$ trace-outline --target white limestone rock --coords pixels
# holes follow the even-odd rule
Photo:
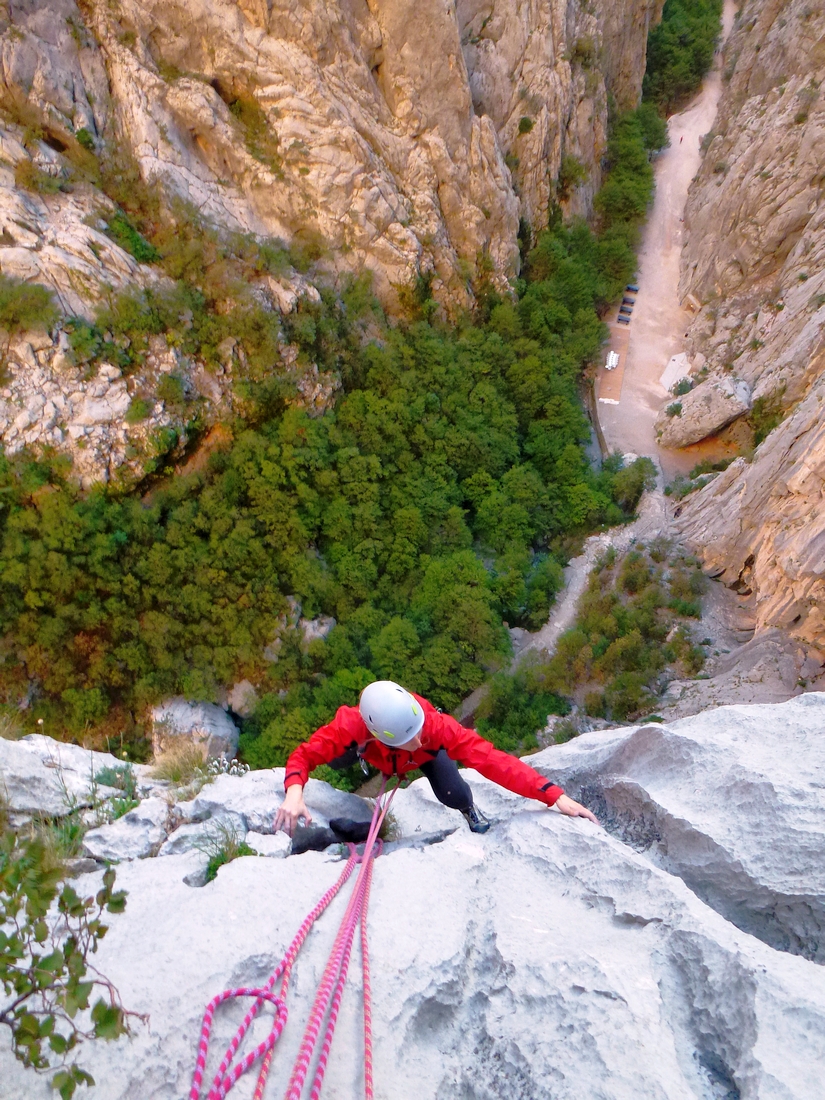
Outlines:
[[[825,963],[825,863],[822,856],[825,818],[825,693],[813,692],[776,705],[726,706],[665,725],[654,724],[587,734],[528,758],[530,764],[564,787],[575,798],[581,796],[617,835],[643,850],[657,865],[682,878],[699,897],[736,925],[776,948]]]
[[[284,796],[283,784],[285,769],[255,771],[241,777],[226,775],[219,776],[211,783],[206,785],[194,799],[176,804],[176,812],[184,822],[203,822],[228,813],[238,815],[247,830],[265,834],[273,833],[275,816]],[[304,798],[315,824],[326,826],[331,818],[344,817],[358,821],[371,820],[372,806],[360,797],[336,789],[321,781],[310,779],[304,789]]]
[[[260,855],[272,858],[284,858],[290,854],[290,839],[287,834],[282,831],[274,834],[263,834],[256,832],[249,832],[246,836],[246,843]]]
[[[119,767],[124,764],[111,754],[91,751],[76,745],[62,743],[42,735],[31,735],[16,741],[0,739],[0,786],[12,814],[24,816],[39,814],[49,817],[62,817],[76,809],[92,805],[96,774],[105,767]],[[115,792],[98,789],[97,796]],[[143,779],[143,769],[136,768],[137,774]]]
[[[157,854],[161,856],[179,855],[191,851],[202,851],[212,842],[219,842],[224,835],[231,834],[240,841],[245,840],[246,830],[244,819],[238,814],[224,811],[205,821],[183,824],[169,833],[168,839],[161,846]]]
[[[303,618],[299,621],[298,627],[302,636],[302,643],[304,648],[308,647],[313,641],[325,639],[336,625],[336,621],[333,617],[327,616],[321,616],[315,619],[310,620]]]
[[[625,1099],[710,1100],[737,1093],[752,1100],[818,1100],[825,1045],[825,993],[821,968],[805,959],[777,951],[734,927],[696,897],[685,884],[609,834],[584,821],[573,821],[521,802],[483,838],[461,831],[424,850],[398,848],[376,863],[369,920],[372,979],[376,1095],[401,1100],[520,1097],[531,1100],[571,1100],[583,1096]],[[216,881],[194,890],[196,855],[126,863],[118,869],[118,886],[129,891],[126,913],[113,919],[95,963],[117,986],[127,1006],[150,1017],[131,1039],[85,1047],[82,1060],[113,1100],[137,1094],[172,1100],[188,1090],[203,1008],[221,989],[265,982],[303,920],[343,867],[318,852],[284,860],[241,858],[219,870]],[[276,1081],[287,1076],[349,892],[346,886],[306,941],[289,992],[290,1020],[278,1046],[273,1071]],[[361,981],[356,957],[351,967],[323,1093],[331,1100],[350,1100],[362,1090]],[[3,1045],[0,1049],[0,1070],[11,1094],[46,1099],[48,1083],[23,1071]],[[221,1010],[216,1017],[210,1067],[215,1067],[235,1026]],[[93,892],[99,879],[92,875],[79,881],[80,891]],[[490,785],[474,781],[480,801]],[[396,796],[402,813],[410,790]]]
[[[227,703],[233,712],[243,718],[248,718],[253,714],[259,699],[256,689],[248,680],[244,679],[234,685],[227,694]]]
[[[235,758],[239,741],[239,731],[226,712],[220,707],[214,704],[199,702],[191,702],[182,697],[174,697],[153,708],[151,714],[153,725],[152,739],[153,751],[157,756],[182,737],[203,748],[205,758],[225,756],[229,759]]]
[[[167,836],[170,806],[161,798],[149,798],[144,800],[134,809],[112,823],[86,832],[83,842],[83,852],[94,859],[115,862],[142,859],[155,854]]]
[[[436,804],[425,779],[396,794],[393,812],[404,836],[375,865],[369,918],[376,1096],[402,1100],[575,1100],[579,1098],[689,1100],[819,1100],[825,1048],[825,969],[801,943],[804,933],[815,938],[815,901],[821,894],[825,810],[822,790],[825,695],[809,694],[782,705],[721,708],[665,727],[652,725],[587,734],[532,758],[532,763],[596,805],[608,828],[573,820],[502,790],[468,770],[476,801],[495,823],[485,836],[470,835],[457,813]],[[265,982],[306,916],[344,867],[335,853],[310,853],[286,859],[238,858],[205,885],[202,852],[122,862],[117,886],[128,891],[126,912],[114,918],[94,961],[132,1010],[149,1016],[130,1038],[84,1046],[83,1061],[108,1100],[140,1096],[176,1100],[189,1088],[203,1006],[222,989]],[[351,887],[346,885],[304,943],[289,992],[290,1018],[275,1053],[274,1081],[287,1077]],[[327,1100],[350,1100],[362,1092],[363,1052],[360,973],[355,955],[351,968],[324,1087]],[[272,803],[283,774],[255,773],[212,783],[215,815],[243,806],[243,785]],[[0,1042],[0,1076],[9,1095],[46,1100],[50,1085],[15,1062],[5,1037]],[[209,1066],[214,1070],[238,1020],[229,1011],[217,1011]],[[257,851],[286,846],[286,837],[260,836],[256,829],[246,839]],[[316,783],[329,811],[347,796]],[[99,872],[77,879],[83,897],[99,888]],[[190,837],[200,825],[177,829]]]

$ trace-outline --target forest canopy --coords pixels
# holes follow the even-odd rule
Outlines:
[[[700,86],[703,78],[710,68],[720,32],[723,0],[667,0],[664,6],[662,20],[648,35],[646,70],[643,83],[643,99],[655,103],[664,115],[674,113]]]
[[[9,701],[35,685],[29,720],[44,718],[46,731],[105,739],[125,730],[125,748],[138,756],[140,724],[148,706],[171,693],[209,700],[242,676],[252,679],[265,694],[242,739],[246,758],[257,767],[282,763],[291,748],[375,677],[397,678],[448,710],[505,660],[511,648],[506,626],[540,626],[561,583],[564,548],[571,536],[631,516],[644,481],[614,462],[593,470],[585,450],[591,432],[576,390],[582,370],[599,352],[606,332],[599,314],[633,274],[635,236],[653,187],[642,122],[635,114],[620,120],[614,131],[599,234],[580,222],[546,229],[530,251],[513,300],[488,292],[476,317],[450,327],[423,308],[405,324],[389,324],[361,284],[301,305],[283,324],[305,360],[338,372],[343,387],[334,408],[313,419],[262,369],[272,332],[248,303],[237,317],[236,338],[261,352],[248,393],[250,414],[228,425],[230,441],[199,472],[160,481],[144,499],[105,488],[80,493],[60,458],[0,457],[0,689]],[[171,333],[183,314],[192,341],[226,329],[226,312],[214,319],[207,296],[191,271],[170,290],[116,299],[95,326],[77,327],[92,356],[104,354],[96,333],[115,339],[131,331],[130,349],[139,348],[143,333]],[[298,602],[302,617],[332,616],[336,624],[326,637],[306,643],[294,628]]]

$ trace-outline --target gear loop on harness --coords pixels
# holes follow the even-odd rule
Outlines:
[[[291,1074],[285,1100],[299,1100],[324,1019],[326,1026],[309,1100],[319,1099],[346,978],[356,929],[360,924],[364,1009],[364,1100],[373,1100],[371,1010],[371,991],[366,919],[374,861],[383,849],[383,841],[377,839],[378,832],[387,814],[397,786],[384,798],[386,777],[380,789],[363,853],[359,855],[355,844],[348,844],[350,855],[340,877],[305,918],[283,958],[262,988],[243,987],[218,994],[208,1004],[204,1014],[189,1100],[200,1100],[215,1010],[227,1000],[243,997],[255,997],[254,1001],[226,1050],[207,1094],[207,1100],[224,1100],[239,1078],[257,1062],[261,1062],[253,1100],[262,1100],[275,1046],[288,1021],[286,997],[293,964],[312,926],[332,901],[356,867],[360,869],[314,1001],[299,1052]],[[244,1037],[264,1003],[274,1005],[275,1016],[268,1036],[237,1063],[232,1065]],[[278,993],[272,992],[280,977],[281,983]]]

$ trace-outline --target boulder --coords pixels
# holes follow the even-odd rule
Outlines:
[[[725,377],[720,378],[712,377],[677,399],[669,399],[656,419],[655,428],[660,446],[672,448],[686,447],[718,432],[731,422],[749,411],[751,403],[751,393],[747,383]],[[675,405],[681,406],[681,411],[670,416],[667,410]]]
[[[302,636],[302,643],[305,648],[309,646],[313,641],[325,639],[336,625],[336,621],[333,617],[325,616],[321,616],[312,620],[302,618],[299,622],[298,626]]]
[[[160,798],[147,798],[139,806],[112,823],[87,832],[83,841],[83,852],[94,859],[114,862],[127,860],[142,859],[155,854],[167,836],[169,812],[169,805]]]
[[[226,712],[215,704],[189,701],[181,697],[174,697],[153,708],[151,714],[153,726],[152,738],[153,750],[156,756],[169,748],[182,737],[203,748],[204,758],[226,756],[229,760],[235,757],[239,741],[239,731]]]
[[[223,829],[234,834],[240,841],[246,837],[246,830],[244,822],[240,815],[229,813],[222,813],[203,822],[189,823],[181,825],[169,834],[168,838],[162,845],[157,854],[161,856],[179,855],[190,851],[201,850],[212,840],[219,840]]]
[[[738,927],[775,948],[825,963],[825,862],[822,857],[825,816],[825,692],[811,692],[777,705],[725,706],[665,725],[656,724],[585,734],[564,745],[550,748],[529,758],[529,763],[592,807],[612,833],[639,850],[657,866],[682,879],[700,899]]]
[[[227,695],[227,703],[231,710],[241,718],[248,718],[253,714],[258,702],[258,693],[249,680],[243,680],[233,685]]]

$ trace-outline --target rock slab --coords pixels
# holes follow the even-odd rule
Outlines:
[[[825,696],[811,694],[778,706],[721,708],[665,727],[653,725],[589,734],[532,759],[573,793],[599,799],[607,830],[524,801],[467,770],[477,803],[495,822],[486,836],[469,834],[459,814],[435,803],[425,779],[397,793],[392,811],[403,838],[376,862],[370,912],[376,1100],[640,1100],[820,1100],[825,1046],[825,967],[794,951],[787,920],[784,942],[771,947],[764,923],[745,931],[741,903],[763,894],[783,897],[789,908],[820,890],[823,840],[822,752]],[[103,1100],[177,1100],[188,1091],[204,1005],[223,988],[262,984],[274,969],[304,918],[344,867],[331,851],[280,859],[243,857],[225,866],[204,886],[200,856],[190,853],[127,862],[118,868],[118,886],[129,891],[126,913],[115,918],[94,962],[116,985],[129,1009],[150,1015],[129,1040],[89,1045],[81,1053]],[[346,886],[305,941],[289,991],[290,1017],[275,1054],[274,1081],[287,1079],[350,890]],[[363,1092],[361,985],[356,959],[351,968],[324,1087],[325,1100],[350,1100]],[[44,1100],[51,1095],[47,1081],[24,1070],[1,1045],[0,1076],[8,1095]],[[254,789],[244,813],[263,795],[253,775],[213,783],[214,813],[243,807],[243,786]],[[237,1021],[218,1011],[209,1068],[213,1072]],[[77,879],[82,894],[98,888],[99,873]],[[342,795],[318,784],[318,797],[338,802]],[[403,845],[416,837],[429,839],[428,847]],[[741,927],[723,915],[724,902]]]
[[[680,877],[704,901],[733,923],[776,949],[825,963],[825,864],[822,841],[825,818],[825,692],[811,692],[777,705],[726,706],[674,722],[587,734],[528,758],[530,763],[591,805],[615,834],[644,852],[659,866]]]

